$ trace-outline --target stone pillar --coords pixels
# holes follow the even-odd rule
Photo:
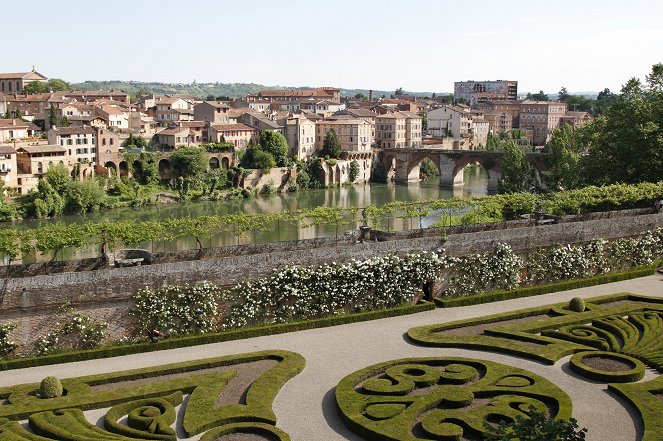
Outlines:
[[[440,186],[444,188],[452,188],[464,185],[464,178],[462,170],[456,173],[456,162],[452,157],[444,154],[440,154],[439,162],[440,178]]]
[[[398,154],[395,158],[396,165],[395,166],[395,181],[405,183],[409,182],[408,167],[409,169],[409,156],[406,154]]]
[[[488,175],[488,184],[487,188],[489,192],[497,192],[498,188],[498,183],[501,179],[502,175],[500,168],[495,167],[487,171]]]

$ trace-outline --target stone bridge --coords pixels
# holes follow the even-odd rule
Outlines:
[[[384,148],[379,151],[379,159],[387,172],[388,179],[398,182],[418,182],[420,178],[420,164],[426,158],[430,159],[438,168],[440,173],[440,185],[445,188],[451,188],[464,185],[464,177],[463,170],[467,165],[477,163],[484,168],[488,176],[488,191],[495,191],[502,175],[501,165],[504,152],[469,150],[452,150],[432,148]],[[526,153],[527,158],[535,167],[539,176],[543,169],[543,161],[544,155],[540,153]]]

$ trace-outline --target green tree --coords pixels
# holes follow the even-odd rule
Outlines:
[[[402,87],[400,87],[395,91],[394,95],[396,96],[400,96],[404,95],[404,92]]]
[[[186,178],[195,181],[201,180],[207,169],[207,161],[204,149],[196,147],[180,147],[171,155],[171,167],[175,178],[180,177]]]
[[[30,95],[35,94],[47,92],[47,84],[39,81],[34,81],[27,84],[23,87],[23,91],[26,95]]]
[[[513,193],[530,191],[535,188],[536,181],[534,177],[534,171],[522,150],[516,144],[513,140],[504,143],[504,154],[501,165],[502,171],[502,175],[501,179],[498,183],[498,189],[500,193]]]
[[[71,124],[70,123],[66,115],[63,115],[60,121],[59,126],[62,127],[67,127]]]
[[[539,411],[532,407],[528,410],[529,417],[517,416],[512,423],[502,422],[496,428],[486,423],[489,431],[484,438],[487,441],[511,441],[515,440],[522,441],[583,441],[587,432],[585,428],[578,430],[578,425],[576,420],[572,418],[568,420],[549,419],[544,411]]]
[[[287,141],[281,133],[276,131],[262,131],[260,138],[260,145],[263,151],[271,154],[277,165],[280,167],[286,166],[288,162],[288,146]],[[262,166],[257,168],[263,168]]]
[[[655,64],[644,85],[638,79],[632,78],[623,87],[621,93],[607,109],[606,114],[579,129],[581,141],[589,153],[580,160],[586,183],[599,185],[617,182],[628,183],[647,182],[656,182],[661,180],[663,167],[663,64]]]
[[[143,149],[147,147],[148,143],[146,139],[143,137],[139,135],[135,135],[131,132],[128,137],[124,144],[126,147],[130,147]]]
[[[68,190],[70,185],[73,181],[71,176],[66,166],[62,164],[55,164],[49,168],[46,172],[44,176],[55,192],[64,195]]]
[[[545,170],[543,174],[543,179],[549,189],[557,191],[576,187],[579,185],[581,173],[579,168],[581,155],[583,148],[579,141],[577,135],[572,127],[568,125],[564,125],[563,127],[554,131],[549,142],[545,145]]]
[[[60,79],[54,78],[56,79],[50,79],[47,84],[46,91],[53,91],[51,92],[64,91],[71,90],[71,85],[67,82],[61,79]]]
[[[362,100],[364,101],[368,99],[368,97],[362,93],[358,93],[356,94],[355,94],[354,98],[358,100]]]
[[[49,123],[50,127],[56,127],[58,124],[57,112],[55,106],[51,104],[49,112]]]
[[[541,90],[539,92],[534,94],[528,93],[527,98],[532,100],[539,101],[549,101],[549,99],[548,95]]]
[[[106,205],[106,192],[99,182],[91,178],[80,181],[72,181],[69,186],[69,190],[66,195],[66,212],[73,214],[82,214],[95,211]]]
[[[323,147],[320,151],[320,156],[324,157],[328,157],[334,159],[338,159],[341,153],[341,149],[337,134],[335,129],[331,129],[326,133],[323,145]]]
[[[359,175],[361,169],[359,164],[356,160],[352,160],[350,164],[349,175],[349,180],[350,182],[354,182],[357,178]]]
[[[42,219],[62,215],[64,211],[65,203],[64,199],[60,193],[54,190],[50,183],[45,178],[39,181],[37,188],[37,191],[34,196],[33,203],[34,213],[37,218]]]
[[[261,150],[256,150],[253,155],[253,163],[256,169],[268,170],[275,167],[277,164],[274,158],[271,153]]]
[[[558,94],[558,100],[564,102],[568,101],[568,100],[570,96],[568,92],[567,91],[566,87],[562,87]]]

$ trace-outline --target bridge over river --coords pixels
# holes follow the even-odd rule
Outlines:
[[[440,172],[440,185],[445,188],[451,188],[464,185],[464,177],[463,170],[467,165],[477,163],[483,167],[488,175],[488,191],[497,191],[497,185],[502,175],[502,159],[505,152],[493,151],[465,150],[453,150],[425,147],[420,148],[384,148],[379,150],[379,159],[387,172],[388,179],[398,182],[416,182],[420,180],[420,164],[426,158],[430,159],[438,168]],[[544,166],[543,153],[527,153],[526,156],[528,160],[540,174]]]

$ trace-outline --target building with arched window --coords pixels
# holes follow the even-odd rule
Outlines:
[[[32,82],[37,81],[45,83],[48,81],[48,78],[33,70],[31,72],[17,73],[0,73],[0,93],[23,93],[24,89],[24,86]]]

